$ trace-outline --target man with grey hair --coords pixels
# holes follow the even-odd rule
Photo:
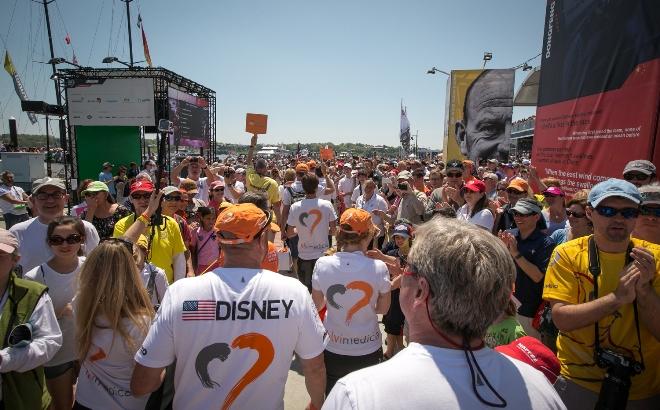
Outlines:
[[[660,245],[660,183],[656,182],[651,184],[640,187],[639,190],[641,196],[640,213],[636,221],[632,236],[652,243]]]
[[[543,374],[527,365],[484,347],[483,338],[487,329],[504,310],[511,296],[516,270],[512,259],[503,244],[494,240],[488,232],[462,221],[437,218],[423,224],[416,232],[416,239],[408,258],[408,267],[401,280],[400,304],[409,326],[409,346],[387,362],[355,372],[339,380],[326,400],[324,409],[474,408],[501,407],[520,409],[558,409],[565,408],[558,395]]]

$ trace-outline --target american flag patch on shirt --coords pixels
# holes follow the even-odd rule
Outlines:
[[[183,304],[182,318],[184,321],[189,320],[215,320],[216,312],[216,301],[210,300],[198,300],[193,301],[184,301]]]

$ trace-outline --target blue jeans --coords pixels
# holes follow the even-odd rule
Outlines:
[[[29,216],[26,212],[26,214],[16,215],[9,213],[8,213],[3,214],[3,215],[5,223],[5,229],[9,230],[12,226],[16,224],[21,222],[29,220]]]

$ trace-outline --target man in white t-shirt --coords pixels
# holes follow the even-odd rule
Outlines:
[[[356,208],[365,210],[372,215],[373,224],[379,228],[379,235],[376,239],[377,249],[381,249],[385,238],[385,232],[384,221],[379,215],[379,211],[384,213],[388,211],[389,207],[385,199],[376,192],[376,183],[371,178],[365,181],[363,188],[363,194],[357,199]],[[369,247],[372,249],[373,245]]]
[[[516,271],[513,261],[503,244],[493,240],[491,234],[467,222],[436,217],[417,228],[415,241],[408,257],[408,267],[402,274],[399,301],[409,327],[409,345],[387,362],[357,371],[339,380],[327,398],[322,409],[422,409],[426,408],[465,409],[500,407],[515,409],[565,409],[564,404],[544,374],[521,361],[503,355],[484,346],[483,338],[487,329],[504,310],[511,296]]]
[[[316,197],[318,188],[318,179],[315,174],[307,173],[302,178],[301,184],[305,193],[305,198],[293,204],[288,212],[287,225],[287,237],[298,236],[297,244],[298,254],[297,266],[299,278],[311,293],[311,279],[315,263],[331,245],[329,241],[329,235],[334,236],[337,216],[333,206],[330,202]]]
[[[64,181],[58,178],[45,177],[34,181],[32,185],[32,193],[30,199],[31,206],[35,209],[38,217],[19,223],[11,227],[10,231],[16,236],[20,243],[19,251],[21,258],[20,264],[24,273],[48,261],[53,257],[50,247],[46,246],[47,228],[49,223],[56,218],[64,215],[64,207],[68,200]],[[83,220],[85,228],[85,236],[84,252],[87,256],[99,243],[99,238],[96,228],[90,223]]]
[[[219,215],[215,227],[225,254],[225,265],[201,276],[181,280],[170,286],[144,343],[135,356],[136,364],[131,383],[132,394],[143,395],[154,391],[160,386],[163,369],[176,360],[174,408],[187,409],[234,408],[257,409],[283,409],[284,388],[294,351],[300,358],[312,407],[319,408],[323,401],[325,382],[325,369],[323,357],[325,331],[310,296],[304,287],[296,280],[259,268],[268,249],[266,230],[270,225],[270,217],[250,202],[229,207]]]
[[[352,207],[351,196],[355,187],[355,179],[352,175],[352,167],[350,163],[346,163],[343,167],[343,177],[339,181],[337,186],[339,193],[338,197],[342,199],[344,205],[344,209]]]
[[[28,196],[21,187],[14,185],[14,174],[9,171],[4,171],[0,176],[2,183],[0,186],[0,209],[3,215],[6,229],[7,229],[16,224],[25,221],[29,218],[27,210]]]
[[[185,157],[172,171],[173,183],[178,186],[181,181],[179,177],[183,168],[187,167],[187,178],[195,182],[198,190],[194,197],[208,204],[209,198],[209,185],[219,178],[209,169],[209,168],[204,158],[200,156],[195,157]],[[201,177],[202,172],[204,173],[205,177]]]
[[[351,195],[351,207],[355,207],[357,200],[363,193],[363,183],[367,180],[368,176],[367,171],[363,169],[359,169],[357,173],[357,177],[355,187]]]
[[[224,180],[225,188],[225,199],[229,202],[236,204],[242,194],[246,192],[244,183],[238,180],[238,175],[236,171],[231,167],[227,167],[224,171],[224,175],[222,179]]]

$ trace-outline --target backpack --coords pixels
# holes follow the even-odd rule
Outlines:
[[[291,205],[295,203],[300,201],[306,197],[306,195],[304,191],[303,192],[299,192],[295,191],[290,187],[286,187],[286,188],[289,193],[291,197]]]

